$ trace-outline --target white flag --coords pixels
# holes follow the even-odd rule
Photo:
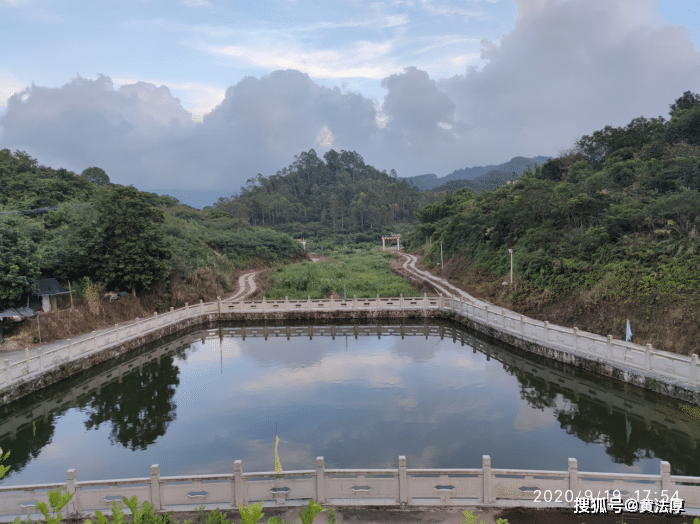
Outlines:
[[[632,333],[630,325],[629,319],[627,319],[626,338],[626,339],[627,342],[631,341],[632,337]]]

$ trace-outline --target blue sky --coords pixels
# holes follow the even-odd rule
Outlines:
[[[330,148],[356,151],[379,170],[395,168],[401,177],[432,173],[442,177],[459,168],[502,163],[515,156],[555,155],[581,137],[609,124],[620,126],[639,116],[668,116],[668,105],[688,90],[700,93],[700,2],[636,0],[413,0],[362,1],[272,0],[229,2],[214,0],[130,0],[99,2],[60,0],[0,0],[0,148],[26,150],[42,164],[79,171],[94,165],[105,168],[112,181],[148,190],[167,188],[184,201],[188,190],[206,191],[213,197],[229,196],[259,172],[268,176],[293,162],[294,156],[313,147],[320,156]]]

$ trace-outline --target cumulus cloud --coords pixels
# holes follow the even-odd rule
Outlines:
[[[259,78],[245,77],[223,93],[209,93],[218,105],[199,124],[192,121],[193,102],[187,111],[167,87],[148,82],[133,82],[116,89],[106,75],[90,81],[79,77],[60,88],[32,86],[11,97],[0,121],[2,146],[26,150],[45,164],[79,171],[94,164],[104,168],[112,180],[145,189],[166,187],[218,191],[219,196],[230,195],[257,173],[269,175],[290,164],[294,155],[314,147],[320,155],[329,148],[355,150],[379,170],[396,168],[401,177],[433,172],[442,176],[458,168],[508,161],[513,156],[555,155],[557,150],[608,124],[621,126],[638,116],[668,115],[668,106],[686,90],[697,90],[700,83],[700,56],[683,27],[664,24],[653,0],[517,0],[518,16],[514,29],[497,41],[482,40],[482,69],[469,65],[463,74],[437,80],[420,68],[384,69],[381,77],[385,95],[381,103],[338,87],[333,89],[316,84],[307,73],[296,70],[309,63],[312,77],[335,78],[337,74],[371,77],[377,72],[362,69],[365,61],[390,54],[391,46],[372,51],[360,43],[348,50],[298,54],[293,50],[277,54],[274,50],[222,47],[214,51],[252,64],[284,69]],[[16,91],[16,84],[4,82],[4,92]],[[468,52],[456,57],[468,64]]]

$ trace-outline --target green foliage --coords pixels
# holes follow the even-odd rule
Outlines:
[[[290,223],[313,224],[328,226],[335,230],[347,230],[355,225],[360,231],[389,226],[412,219],[413,213],[419,205],[433,198],[429,193],[422,193],[407,183],[365,164],[361,156],[355,152],[329,150],[321,160],[313,149],[297,156],[293,164],[268,178],[259,175],[247,181],[247,186],[241,189],[241,193],[228,199],[220,198],[215,208],[254,225],[277,226]]]
[[[700,301],[700,273],[697,239],[700,234],[700,146],[671,132],[683,123],[690,125],[689,114],[700,111],[699,96],[686,94],[672,114],[672,120],[636,118],[623,128],[606,127],[580,139],[572,150],[532,170],[528,168],[517,183],[483,194],[452,193],[416,212],[417,223],[407,236],[406,248],[414,250],[426,246],[425,261],[429,266],[440,261],[440,242],[446,260],[455,255],[461,256],[487,272],[506,276],[510,269],[509,248],[514,250],[514,275],[521,283],[519,293],[545,293],[554,300],[589,291],[599,298],[624,298],[657,296],[684,297],[694,303]]]
[[[363,251],[349,255],[341,253],[333,253],[328,260],[323,260],[314,263],[304,262],[279,268],[270,275],[272,286],[266,289],[265,297],[272,300],[283,299],[286,295],[291,300],[305,299],[310,296],[314,299],[326,298],[331,292],[337,296],[343,296],[344,285],[348,300],[355,295],[359,298],[370,298],[379,296],[417,296],[417,292],[406,280],[391,273],[389,263],[393,256],[389,251],[383,253],[375,248],[371,251]]]
[[[206,518],[206,524],[231,524],[232,520],[227,518],[225,514],[221,513],[217,508],[208,514]]]
[[[302,524],[312,524],[314,520],[318,513],[326,511],[321,505],[313,500],[310,500],[309,505],[303,508],[303,509],[299,514]]]
[[[62,487],[57,490],[48,492],[50,505],[53,511],[53,515],[50,515],[46,504],[40,500],[37,504],[37,508],[45,518],[47,524],[59,524],[64,517],[58,512],[70,501],[74,494],[71,493],[62,493]]]
[[[477,520],[479,517],[473,514],[471,510],[466,510],[463,512],[464,518],[463,516],[462,524],[477,524]],[[497,524],[508,524],[507,519],[501,519],[497,519]],[[478,524],[487,524],[482,520],[480,520]]]
[[[96,276],[110,287],[125,287],[135,290],[136,286],[147,289],[153,282],[166,278],[170,270],[167,261],[171,255],[170,249],[163,237],[163,212],[155,207],[150,196],[131,187],[114,187],[104,193],[98,204],[99,211],[94,222],[85,224],[83,235],[87,238],[84,247],[79,251],[81,255],[91,258]]]
[[[119,504],[116,500],[112,500],[112,515],[113,519],[112,524],[124,524],[124,514]],[[109,520],[105,517],[101,511],[98,510],[94,513],[96,514],[97,522],[100,524],[108,524]],[[93,522],[88,518],[84,524],[93,524]]]
[[[36,243],[16,226],[0,221],[0,300],[14,300],[24,293],[32,292],[35,288],[33,282],[40,274],[40,266],[41,258]]]
[[[239,510],[242,524],[255,524],[259,521],[264,517],[263,508],[263,503],[261,502],[249,504],[247,508],[243,508],[242,504],[239,504]]]
[[[104,170],[98,167],[89,167],[82,172],[80,176],[84,179],[99,186],[103,186],[109,183],[110,179]]]
[[[10,466],[4,466],[0,465],[0,479],[4,477],[4,476],[10,468]],[[10,455],[10,451],[8,451],[3,457],[2,452],[2,448],[0,448],[0,463],[3,462],[8,459],[9,455]]]

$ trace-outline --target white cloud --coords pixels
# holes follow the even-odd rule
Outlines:
[[[181,0],[181,4],[186,6],[189,7],[210,7],[213,5],[207,0]]]
[[[28,83],[22,81],[7,71],[0,71],[0,106],[6,106],[10,97],[22,91],[28,87]]]
[[[268,70],[279,70],[294,69],[319,78],[336,78],[359,77],[381,79],[390,71],[400,70],[398,66],[385,58],[393,48],[393,42],[376,43],[368,41],[360,41],[346,49],[307,51],[294,44],[287,46],[276,42],[258,43],[246,46],[212,46],[208,48],[211,53],[235,59],[237,65],[242,64]]]
[[[0,73],[0,93],[8,105],[0,120],[0,141],[8,147],[26,150],[45,164],[79,171],[94,164],[105,168],[114,182],[139,184],[143,189],[159,188],[215,190],[227,197],[257,173],[269,175],[292,163],[294,156],[313,147],[355,150],[379,170],[395,168],[401,177],[433,172],[444,176],[456,168],[502,162],[514,156],[552,155],[581,137],[607,125],[626,125],[633,117],[667,115],[669,103],[700,82],[700,55],[682,27],[660,23],[654,0],[517,0],[519,15],[513,29],[496,42],[484,39],[478,60],[468,38],[451,33],[441,38],[415,40],[428,65],[449,70],[456,64],[467,65],[466,73],[448,77],[428,72],[425,67],[399,67],[403,41],[395,35],[405,29],[398,25],[393,38],[376,43],[368,39],[326,49],[315,48],[310,41],[268,30],[250,41],[248,33],[225,45],[197,44],[228,65],[275,72],[258,78],[249,75],[225,90],[202,83],[133,78],[115,78],[121,88],[116,90],[107,76],[91,81],[79,78],[61,88],[29,87],[22,97],[10,96],[25,87],[25,81]],[[360,85],[368,79],[381,79],[385,94],[382,101],[316,83],[310,77]],[[226,28],[164,22],[161,27],[187,32],[225,38]],[[391,16],[378,7],[366,17],[377,20]],[[432,2],[422,7],[440,9],[446,5]],[[190,112],[204,122],[194,126]],[[435,60],[430,53],[445,55]]]

